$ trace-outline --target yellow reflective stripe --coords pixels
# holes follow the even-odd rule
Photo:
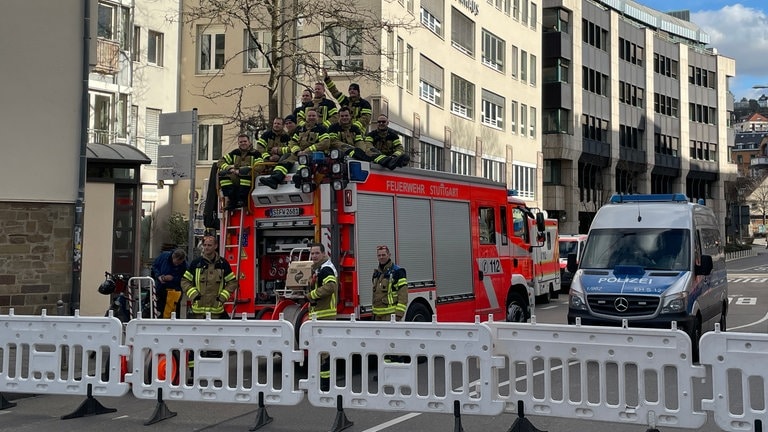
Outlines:
[[[324,285],[330,282],[337,282],[337,280],[336,276],[332,275],[328,275],[330,276],[326,276],[322,281],[321,284]]]
[[[191,288],[187,290],[186,294],[188,298],[192,298],[193,297],[199,292],[196,287],[191,287]]]
[[[230,297],[231,296],[230,292],[224,289],[222,289],[219,293],[219,297],[222,298],[224,298],[224,301],[227,301]]]
[[[231,272],[224,277],[224,281],[228,282],[234,280],[236,277],[234,273],[235,272]]]

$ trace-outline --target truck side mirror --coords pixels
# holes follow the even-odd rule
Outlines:
[[[700,260],[700,264],[695,266],[695,275],[700,275],[705,276],[710,275],[713,268],[713,260],[711,255],[702,255]]]
[[[546,228],[545,225],[545,221],[543,213],[537,213],[536,216],[536,224],[538,232],[544,232]]]
[[[567,255],[567,263],[566,267],[569,273],[575,273],[578,268],[577,254],[573,253],[571,253]]]

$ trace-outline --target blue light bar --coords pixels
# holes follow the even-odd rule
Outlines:
[[[610,201],[612,203],[642,202],[688,202],[689,200],[685,194],[681,193],[676,193],[672,194],[628,194],[624,195],[620,194],[612,194]]]
[[[349,181],[355,183],[365,183],[369,175],[369,163],[361,161],[353,160],[347,160],[347,169]]]

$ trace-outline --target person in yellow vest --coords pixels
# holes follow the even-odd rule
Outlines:
[[[310,246],[310,259],[313,263],[311,269],[312,274],[307,297],[310,305],[309,310],[310,315],[314,314],[318,320],[335,320],[337,315],[338,287],[337,271],[327,254],[324,245],[313,242]],[[326,392],[329,388],[330,376],[330,360],[328,354],[321,354],[320,378],[321,390]]]
[[[225,199],[225,210],[231,210],[248,206],[248,201],[252,187],[252,171],[256,165],[262,161],[261,154],[264,150],[258,150],[254,148],[248,135],[241,134],[237,136],[238,148],[231,151],[223,156],[218,162],[219,173],[218,176],[222,194]]]
[[[378,321],[389,321],[393,314],[399,322],[405,314],[408,300],[408,295],[406,274],[406,270],[393,262],[389,248],[385,245],[381,245],[376,248],[377,259],[379,263],[378,267],[374,270],[372,278],[373,291],[372,302],[372,311],[374,315],[374,319]]]
[[[216,239],[212,236],[204,236],[202,244],[202,255],[191,262],[181,281],[181,286],[191,304],[191,308],[188,314],[188,318],[205,318],[206,313],[210,313],[212,318],[225,318],[224,304],[237,288],[237,278],[229,263],[216,252]]]

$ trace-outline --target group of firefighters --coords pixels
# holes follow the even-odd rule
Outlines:
[[[254,145],[247,134],[241,134],[237,137],[238,147],[225,155],[218,162],[218,178],[226,209],[230,210],[247,206],[254,179],[259,175],[265,175],[258,180],[261,184],[276,190],[297,162],[299,156],[317,152],[327,152],[336,148],[347,157],[375,163],[392,170],[409,165],[410,160],[397,133],[389,127],[389,119],[384,113],[378,116],[375,128],[368,132],[372,114],[371,104],[360,96],[359,84],[351,83],[348,89],[349,95],[342,94],[325,72],[324,79],[314,84],[313,90],[305,89],[302,94],[302,103],[289,116],[273,118],[271,129],[263,132]],[[297,189],[301,187],[301,177],[297,175],[293,177]],[[326,97],[326,85],[336,101]]]

